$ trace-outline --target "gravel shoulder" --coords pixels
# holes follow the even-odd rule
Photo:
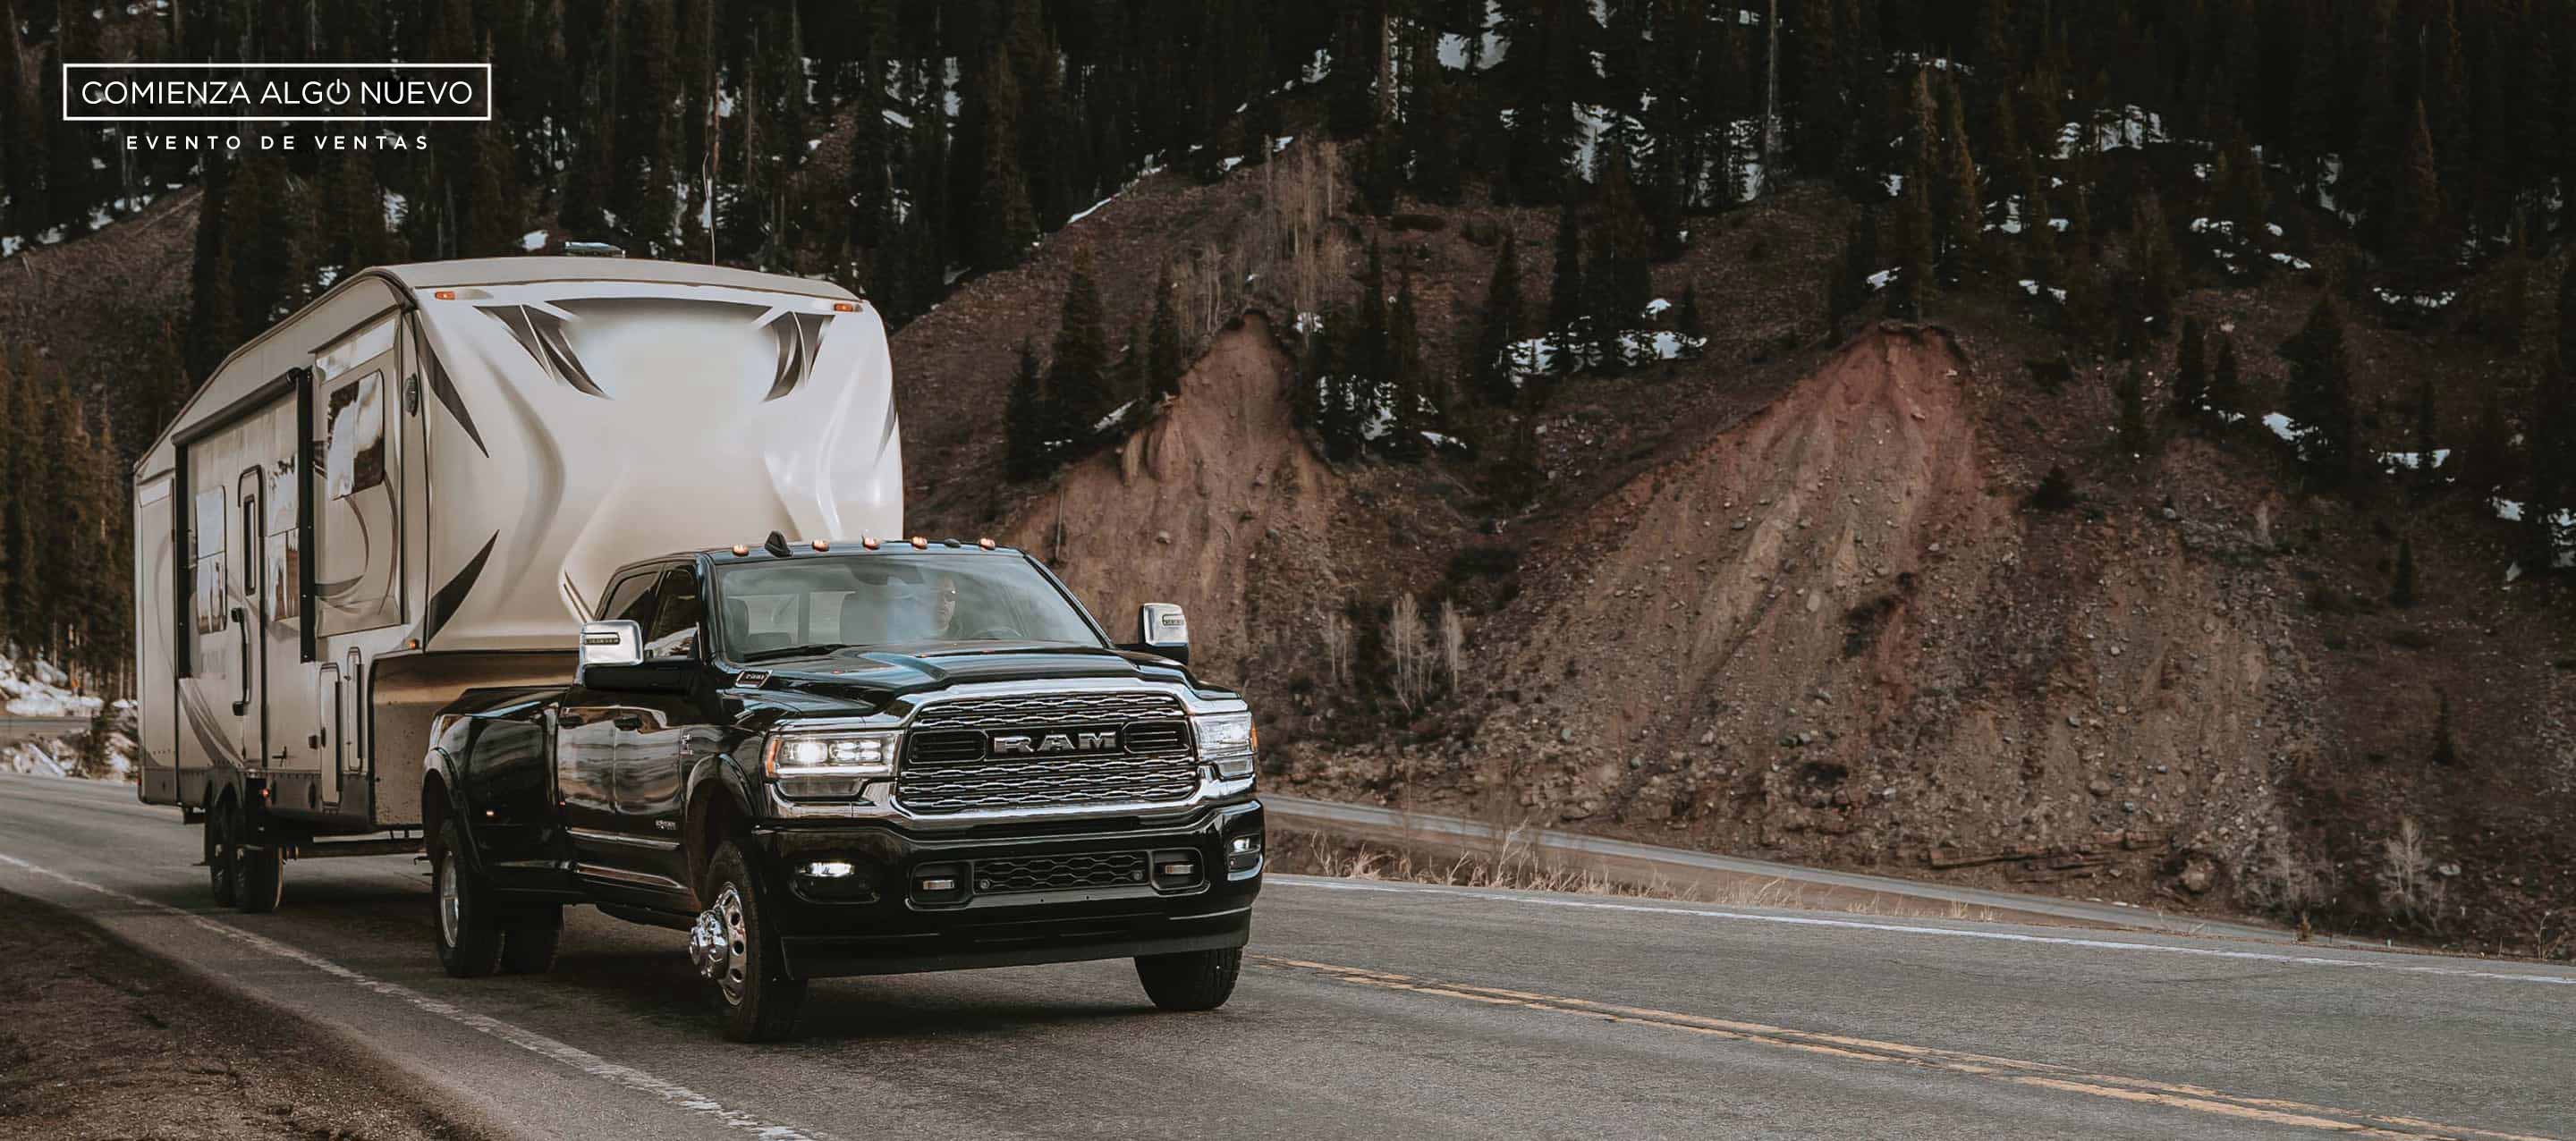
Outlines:
[[[9,922],[0,925],[0,1138],[97,1139],[368,1139],[372,1141],[467,1141],[488,1135],[444,1118],[405,1082],[340,1034],[203,980],[177,964],[137,951],[69,911],[0,891]]]

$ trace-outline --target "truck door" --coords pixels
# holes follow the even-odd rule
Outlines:
[[[684,811],[683,783],[698,748],[703,748],[713,732],[691,693],[637,693],[624,696],[625,706],[612,721],[617,739],[614,793],[618,831],[630,841],[637,870],[675,881],[686,879],[685,857],[679,845]],[[643,648],[646,660],[697,661],[705,643],[703,593],[695,568],[679,567],[666,572],[658,584],[654,619],[645,625]]]
[[[256,769],[269,767],[271,756],[267,748],[266,669],[266,616],[262,602],[263,570],[261,556],[264,514],[262,470],[254,465],[239,475],[236,487],[236,531],[234,579],[237,589],[228,602],[238,634],[239,697],[232,708],[240,718],[238,744],[246,765]]]
[[[592,690],[578,685],[567,691],[557,712],[553,754],[554,786],[565,830],[579,871],[585,876],[627,887],[638,886],[634,874],[637,851],[618,828],[615,799],[616,759],[622,721],[640,725],[640,712],[630,707],[631,694]],[[602,605],[601,619],[629,619],[649,628],[659,601],[658,583],[663,567],[627,573],[612,583]]]

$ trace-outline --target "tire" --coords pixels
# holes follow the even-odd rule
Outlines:
[[[1226,1004],[1239,974],[1242,952],[1240,947],[1139,957],[1135,961],[1138,977],[1151,1000],[1161,1010],[1181,1012],[1214,1010]]]
[[[206,814],[203,837],[204,864],[208,868],[210,891],[217,907],[234,907],[239,897],[239,850],[237,840],[237,811],[232,800],[220,801]]]
[[[542,905],[515,910],[501,923],[502,941],[500,968],[505,974],[543,974],[550,970],[556,958],[563,927],[563,911],[561,905]]]
[[[282,901],[284,850],[279,847],[245,847],[240,849],[238,898],[235,905],[244,913],[259,914],[274,912]]]
[[[489,891],[464,863],[462,835],[452,820],[442,825],[432,856],[434,905],[437,911],[434,935],[440,963],[450,977],[475,978],[491,976],[500,968],[504,935],[489,899]]]
[[[734,840],[723,841],[709,863],[701,898],[709,902],[691,931],[690,954],[710,1004],[721,1019],[722,1036],[736,1042],[778,1041],[791,1037],[808,987],[805,981],[786,977],[776,935],[767,919],[765,890],[753,872],[749,854]]]

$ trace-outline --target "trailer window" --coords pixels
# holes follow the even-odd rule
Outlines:
[[[226,546],[227,495],[223,488],[214,488],[198,492],[193,498],[192,551],[192,592],[191,609],[195,619],[195,630],[201,634],[217,633],[227,628],[228,622],[223,600],[225,582],[223,565]]]
[[[325,497],[338,500],[385,483],[385,422],[382,371],[377,371],[331,390],[327,397],[325,417]]]

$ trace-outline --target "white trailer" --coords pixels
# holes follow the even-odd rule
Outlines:
[[[819,536],[901,533],[901,461],[884,327],[865,301],[831,283],[682,263],[583,257],[525,257],[397,265],[356,273],[226,358],[136,464],[133,506],[141,799],[207,822],[207,861],[218,900],[260,910],[276,905],[285,857],[398,850],[416,843],[429,715],[468,687],[569,681],[580,622],[593,617],[607,573],[640,557],[771,532]]]

